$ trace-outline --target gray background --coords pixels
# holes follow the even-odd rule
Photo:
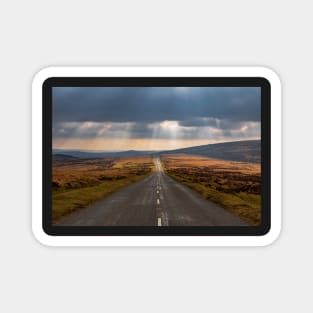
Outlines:
[[[5,312],[55,312],[210,312],[312,311],[311,291],[312,277],[312,221],[313,213],[311,200],[312,188],[311,148],[312,90],[312,15],[311,1],[168,1],[144,1],[48,1],[1,1],[0,8],[1,55],[0,129],[1,150],[0,159],[1,220],[0,229],[1,253],[0,282],[1,294],[0,311]],[[36,242],[31,233],[31,79],[38,70],[49,65],[262,65],[275,69],[282,79],[284,104],[284,191],[283,230],[280,238],[273,245],[263,248],[79,248],[47,248]]]

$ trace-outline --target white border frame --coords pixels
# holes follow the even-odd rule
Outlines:
[[[32,86],[32,227],[34,235],[40,243],[50,246],[262,246],[270,244],[279,236],[281,228],[281,150],[281,131],[282,127],[281,116],[281,84],[278,75],[270,69],[262,67],[50,67],[42,70],[35,76]],[[42,227],[42,84],[49,77],[67,77],[75,77],[176,77],[264,77],[271,83],[271,229],[266,235],[260,236],[52,236],[45,233]]]

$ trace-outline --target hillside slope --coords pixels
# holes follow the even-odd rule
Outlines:
[[[213,158],[236,161],[257,163],[261,162],[261,140],[250,140],[248,141],[241,141],[212,144],[193,147],[160,152],[163,154],[185,154],[198,155]]]

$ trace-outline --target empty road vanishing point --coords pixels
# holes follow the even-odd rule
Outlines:
[[[208,200],[204,199],[201,195],[171,178],[164,172],[159,158],[155,156],[154,161],[156,169],[152,174],[140,181],[134,183],[80,210],[73,212],[54,225],[67,226],[170,226],[244,226],[248,225],[238,217],[228,212],[221,207]]]

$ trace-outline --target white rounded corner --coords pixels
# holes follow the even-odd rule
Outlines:
[[[262,246],[269,246],[275,243],[279,238],[281,234],[281,224],[277,225],[275,225],[275,227],[270,229],[270,231],[266,234],[263,237],[263,241],[261,245]]]
[[[38,227],[36,223],[32,223],[32,234],[34,238],[38,243],[43,245],[46,246],[51,246],[50,242],[49,244],[49,239],[47,234],[42,230],[44,229],[38,229]]]
[[[258,70],[260,71],[260,75],[261,77],[266,79],[270,84],[271,88],[276,88],[281,89],[281,79],[277,72],[274,70],[270,68],[266,67],[259,67]]]
[[[46,67],[41,69],[37,72],[35,74],[32,81],[33,86],[36,85],[41,84],[47,79],[53,76],[54,71],[58,68],[55,67]]]

